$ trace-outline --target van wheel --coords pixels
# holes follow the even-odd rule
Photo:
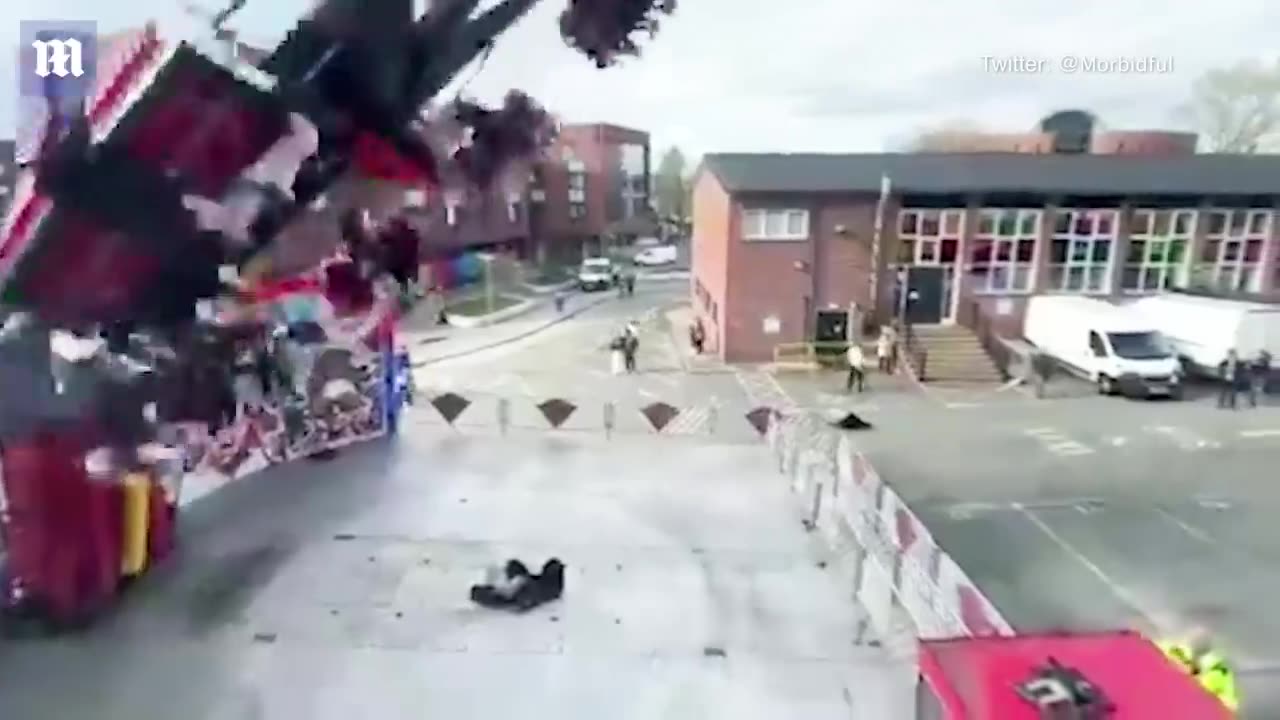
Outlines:
[[[1099,374],[1097,382],[1099,395],[1113,395],[1115,391],[1114,382],[1110,377],[1104,374]]]

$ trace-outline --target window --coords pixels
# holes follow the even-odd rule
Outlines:
[[[1022,209],[982,209],[979,214],[978,228],[967,258],[971,286],[975,293],[1026,293],[1032,290],[1036,247],[1042,214],[1042,210]]]
[[[1216,210],[1209,212],[1208,229],[1196,266],[1196,284],[1203,284],[1213,289],[1226,291],[1257,292],[1261,290],[1263,249],[1269,234],[1272,212],[1268,210]]]
[[[765,241],[778,240],[797,241],[809,239],[809,211],[794,209],[749,209],[742,212],[742,235],[744,239],[756,241]]]
[[[445,206],[445,216],[447,224],[452,225],[456,225],[458,220],[458,204],[453,202],[448,202]]]
[[[964,218],[964,209],[932,210],[903,209],[899,214],[899,228],[898,265],[954,265],[958,260],[958,253]]]
[[[1118,210],[1084,210],[1057,210],[1054,221],[1054,233],[1050,248],[1049,277],[1049,291],[1092,293],[1106,292],[1110,289],[1109,275],[1112,253],[1118,232]]]
[[[519,210],[520,212],[520,205],[518,201],[510,201],[507,203],[508,217],[509,222],[514,223],[518,222],[520,217]]]
[[[575,202],[568,205],[568,212],[570,219],[582,219],[586,217],[586,207],[584,203]]]
[[[1195,234],[1198,215],[1197,211],[1188,209],[1170,210],[1134,209],[1129,221],[1129,238],[1121,283],[1122,291],[1131,294],[1160,291],[1185,284],[1187,269],[1187,251]]]
[[[585,203],[585,193],[586,178],[585,174],[577,173],[569,175],[568,194],[568,200],[572,203]]]

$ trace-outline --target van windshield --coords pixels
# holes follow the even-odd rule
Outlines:
[[[1153,332],[1128,332],[1126,333],[1108,333],[1107,337],[1116,356],[1124,359],[1135,360],[1151,360],[1171,357],[1171,352],[1160,335]]]

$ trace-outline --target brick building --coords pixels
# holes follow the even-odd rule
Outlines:
[[[1035,293],[1073,293],[1120,298],[1184,285],[1280,298],[1280,156],[1194,155],[1186,143],[1171,149],[1167,137],[1144,144],[1131,137],[1112,146],[1154,147],[1155,155],[982,153],[812,155],[707,155],[695,180],[692,283],[693,305],[705,324],[712,349],[731,361],[771,360],[776,344],[812,340],[824,313],[844,315],[852,302],[884,319],[893,316],[900,276],[918,294],[909,311],[915,324],[971,324],[979,315],[1005,334],[1019,336],[1027,297]]]
[[[559,136],[547,159],[536,168],[530,191],[531,206],[531,230],[535,252],[540,257],[576,261],[585,253],[599,251],[602,237],[609,235],[641,235],[652,222],[650,208],[650,149],[648,133],[609,124],[568,124],[561,127]]]

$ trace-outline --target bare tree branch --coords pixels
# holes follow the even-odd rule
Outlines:
[[[1205,148],[1213,152],[1232,153],[1254,153],[1276,148],[1280,137],[1280,60],[1270,66],[1254,61],[1245,61],[1230,67],[1209,70],[1193,84],[1191,100],[1179,109],[1180,114],[1190,120],[1200,133]]]

